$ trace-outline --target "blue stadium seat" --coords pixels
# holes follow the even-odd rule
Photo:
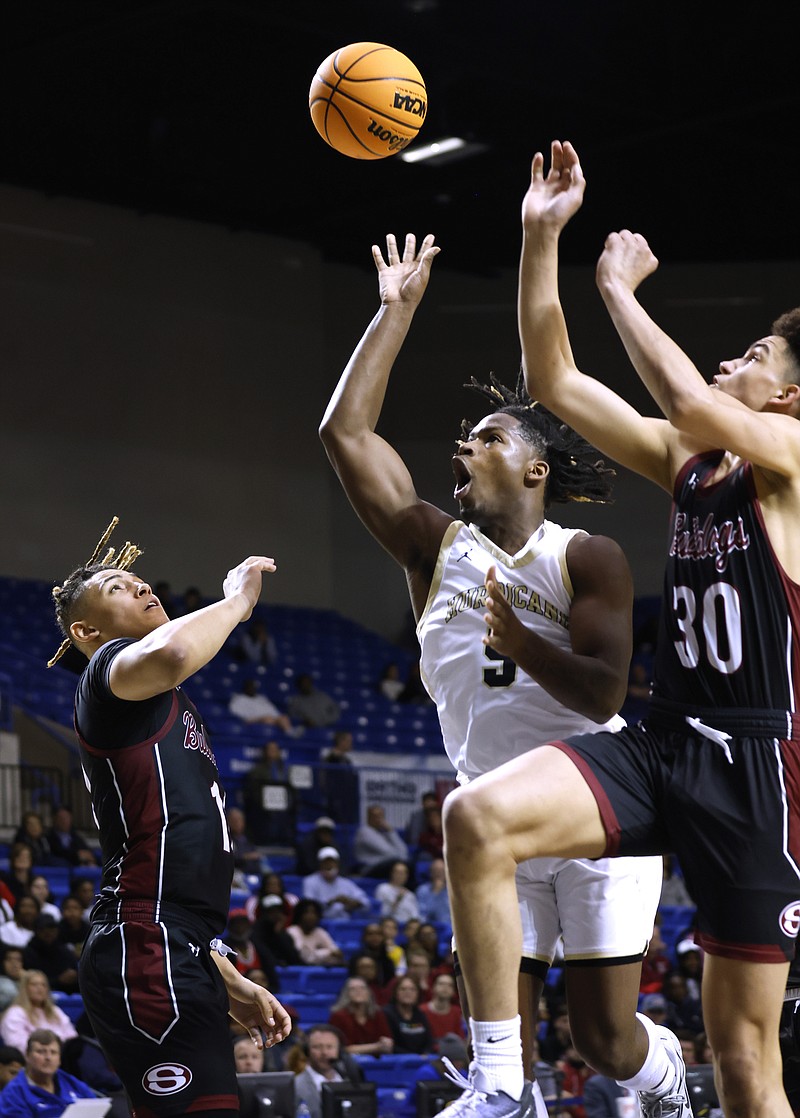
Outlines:
[[[376,1092],[378,1108],[378,1114],[383,1118],[409,1118],[416,1113],[416,1106],[414,1097],[415,1087],[394,1085],[386,1087],[378,1086]]]
[[[277,969],[282,992],[290,990],[325,997],[337,997],[348,976],[347,967],[297,966],[290,966]]]
[[[375,1083],[378,1087],[395,1088],[404,1088],[408,1085],[409,1076],[413,1071],[429,1062],[434,1057],[423,1055],[401,1054],[385,1054],[378,1057],[366,1058],[362,1056],[355,1057],[361,1067],[367,1080]]]
[[[57,999],[57,1005],[69,1018],[74,1025],[83,1012],[84,1007],[81,995],[77,994],[62,994]],[[55,992],[54,994],[54,1000],[56,1000]]]

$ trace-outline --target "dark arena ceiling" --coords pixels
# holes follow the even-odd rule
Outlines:
[[[593,263],[609,230],[626,226],[643,232],[660,258],[671,261],[796,259],[800,254],[797,215],[800,187],[797,5],[658,5],[610,0],[573,2],[438,0],[161,0],[26,0],[5,14],[3,42],[0,181],[10,185],[299,239],[317,246],[327,259],[370,265],[364,248],[388,231],[434,232],[446,249],[448,266],[482,273],[517,264],[518,213],[532,152],[555,137],[575,142],[589,183],[586,203],[563,248],[567,262]],[[393,45],[414,60],[426,82],[430,107],[418,143],[457,134],[470,144],[464,158],[410,165],[395,157],[372,162],[348,159],[327,147],[310,123],[306,95],[318,63],[339,46],[369,40]]]

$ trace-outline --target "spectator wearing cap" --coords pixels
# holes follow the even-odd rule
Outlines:
[[[370,908],[370,900],[366,893],[353,881],[340,874],[340,860],[338,850],[332,846],[326,846],[318,851],[318,871],[303,879],[303,898],[316,900],[321,904],[324,919],[346,919],[355,913],[366,914]]]
[[[53,1030],[42,1028],[33,1032],[26,1043],[25,1067],[7,1085],[0,1094],[0,1118],[59,1118],[70,1104],[79,1099],[94,1098],[98,1095],[88,1084],[61,1069],[61,1040]]]
[[[292,920],[294,908],[298,902],[299,897],[286,889],[282,876],[274,870],[263,875],[258,893],[249,897],[245,903],[248,913],[253,921],[257,918],[262,901],[267,897],[278,896],[281,900],[284,913],[288,923]]]
[[[76,1036],[77,1032],[69,1017],[53,1002],[50,985],[45,974],[38,970],[23,971],[18,996],[5,1012],[0,1022],[0,1034],[6,1044],[25,1050],[30,1036],[36,1029],[51,1029],[62,1042]]]
[[[265,966],[267,973],[274,972],[275,966],[302,966],[302,960],[292,938],[287,931],[287,921],[284,910],[282,898],[277,894],[268,894],[261,899],[252,936],[253,942]]]
[[[299,901],[295,908],[292,923],[287,929],[304,964],[320,966],[341,966],[344,962],[343,953],[329,932],[320,926],[323,908],[317,900],[306,898]]]
[[[703,961],[703,953],[701,947],[691,938],[687,937],[678,942],[675,949],[677,960],[677,969],[686,980],[687,992],[690,997],[697,1000],[701,1000],[701,992]]]
[[[667,1009],[667,1001],[663,994],[657,993],[651,993],[644,996],[641,1000],[640,1007],[640,1011],[658,1025],[662,1025],[666,1023]]]
[[[236,953],[234,964],[240,973],[245,974],[252,968],[264,969],[263,961],[252,940],[253,923],[245,907],[236,907],[229,910],[226,937],[226,942]]]
[[[59,940],[59,922],[48,913],[40,913],[34,924],[34,934],[23,951],[23,964],[26,969],[35,969],[45,974],[52,989],[64,993],[74,993],[79,991],[76,956],[69,946]]]
[[[297,845],[296,866],[296,872],[303,876],[315,873],[318,868],[318,853],[323,847],[335,846],[335,838],[336,822],[329,816],[320,816],[314,823],[313,827],[301,840]]]
[[[18,1048],[8,1045],[0,1045],[0,1092],[10,1082],[25,1065],[25,1056]]]

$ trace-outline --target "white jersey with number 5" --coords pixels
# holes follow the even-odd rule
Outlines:
[[[560,649],[570,650],[569,620],[572,591],[566,560],[567,544],[582,531],[564,528],[546,520],[515,556],[508,556],[474,526],[454,521],[445,534],[426,606],[417,630],[421,648],[421,672],[426,688],[436,704],[447,754],[462,781],[472,779],[549,740],[604,728],[619,729],[624,723],[618,716],[601,725],[561,704],[510,660],[501,657],[482,643],[486,632],[484,579],[492,565],[518,620]]]
[[[548,741],[605,728],[615,730],[625,725],[619,715],[600,725],[562,705],[510,660],[501,657],[481,642],[486,633],[484,576],[492,565],[515,614],[524,624],[558,647],[570,650],[569,624],[572,589],[566,558],[567,545],[579,531],[545,521],[515,556],[504,553],[475,527],[455,520],[445,533],[426,606],[417,628],[421,649],[421,676],[437,708],[446,751],[462,784]],[[662,858],[575,860],[540,858],[521,863],[516,874],[523,930],[523,957],[551,963],[561,936],[565,960],[634,959],[644,953],[651,934],[662,882]]]

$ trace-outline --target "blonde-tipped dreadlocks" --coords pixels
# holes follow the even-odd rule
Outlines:
[[[99,557],[119,522],[119,518],[114,516],[96,546],[88,561],[70,574],[63,584],[52,589],[52,597],[55,605],[56,619],[58,625],[65,637],[54,656],[48,661],[47,666],[52,668],[64,654],[72,642],[68,632],[75,606],[81,597],[85,583],[99,570],[104,569],[128,570],[142,553],[140,548],[128,540],[118,553],[110,546],[101,560]]]
[[[587,502],[610,503],[615,471],[605,465],[595,448],[541,404],[532,400],[525,389],[523,372],[520,371],[515,389],[510,389],[491,372],[489,385],[481,385],[474,376],[464,387],[473,389],[493,405],[493,411],[511,415],[519,421],[521,435],[547,462],[550,468],[545,489],[545,509],[553,502]],[[461,438],[466,439],[475,425],[465,419],[461,425]]]

